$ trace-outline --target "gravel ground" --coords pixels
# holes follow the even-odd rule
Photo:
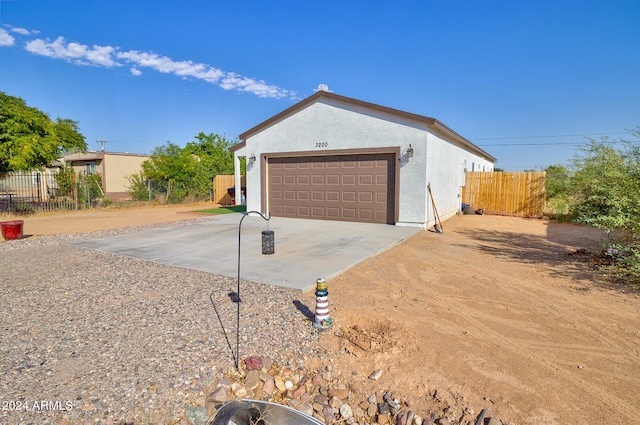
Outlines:
[[[200,218],[182,222],[96,232],[19,240],[0,244],[1,295],[0,310],[0,379],[1,421],[7,424],[89,423],[93,424],[174,423],[198,394],[234,367],[236,324],[235,279],[143,260],[87,250],[70,244],[74,241],[140,231],[152,228],[184,225],[209,219]],[[323,357],[319,336],[310,325],[300,306],[300,292],[243,281],[240,356],[254,355],[265,356],[282,363],[302,363],[308,357]]]

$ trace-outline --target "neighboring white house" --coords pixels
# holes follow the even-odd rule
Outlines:
[[[427,228],[434,224],[434,213],[427,187],[430,182],[438,213],[442,221],[461,210],[461,188],[464,184],[465,171],[493,171],[495,158],[435,119],[365,102],[320,90],[316,93],[240,135],[241,143],[234,146],[235,174],[236,187],[240,187],[240,157],[246,158],[246,202],[248,211],[255,210],[274,216],[383,223]]]

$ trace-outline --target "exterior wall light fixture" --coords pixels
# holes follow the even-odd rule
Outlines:
[[[251,153],[249,159],[250,162],[254,162],[256,161],[256,157],[255,154]]]
[[[405,149],[402,153],[402,154],[407,156],[407,158],[413,158],[414,150],[411,144],[409,144],[409,147]]]

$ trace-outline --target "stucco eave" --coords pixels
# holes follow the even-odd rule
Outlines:
[[[485,159],[495,163],[497,159],[491,155],[468,140],[460,135],[438,120],[434,120],[434,123],[430,127],[433,131],[446,137],[451,139],[463,147],[480,156],[485,158]]]

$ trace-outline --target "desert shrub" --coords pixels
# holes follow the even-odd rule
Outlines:
[[[639,146],[626,142],[623,149],[617,149],[605,138],[599,141],[590,139],[588,144],[584,146],[574,160],[575,173],[570,180],[571,191],[573,198],[571,212],[575,221],[604,229],[608,232],[619,230],[627,231],[633,235],[640,235],[640,175],[640,151]]]
[[[606,138],[599,140],[590,139],[575,157],[573,163],[574,173],[569,180],[570,203],[569,214],[573,221],[604,229],[610,234],[616,231],[624,236],[611,239],[606,248],[616,259],[612,267],[617,276],[631,283],[640,284],[640,148],[636,141],[611,142]],[[630,132],[635,139],[640,139],[640,127]],[[623,147],[616,148],[616,144]]]
[[[611,256],[613,261],[604,268],[613,274],[621,281],[640,287],[640,238],[636,237],[625,237],[616,239],[608,244],[607,254]]]
[[[546,168],[545,190],[546,202],[545,209],[545,213],[554,217],[559,220],[564,220],[567,218],[571,208],[573,199],[571,191],[570,176],[570,172],[568,168],[562,165],[553,165]]]

